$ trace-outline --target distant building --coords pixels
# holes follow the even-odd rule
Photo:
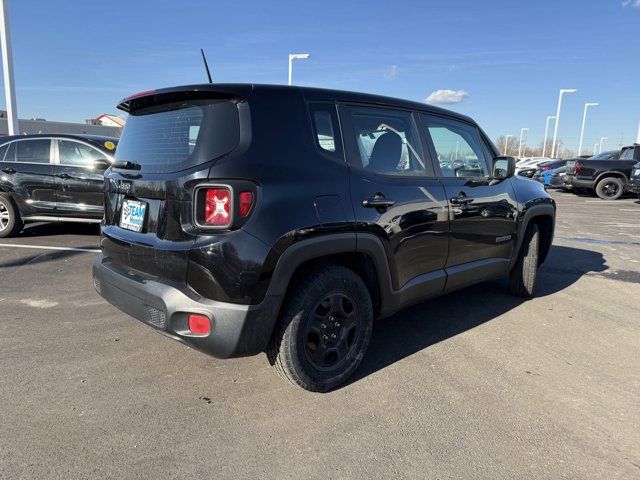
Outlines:
[[[119,137],[122,131],[122,126],[115,126],[112,124],[107,125],[102,123],[93,124],[85,123],[76,123],[49,121],[39,118],[33,119],[19,119],[18,123],[20,134],[55,133],[84,134],[90,134],[108,136]],[[8,135],[8,124],[6,111],[0,109],[0,136]]]
[[[111,126],[114,127],[123,128],[125,124],[125,120],[121,118],[116,115],[108,114],[101,114],[94,119],[90,119],[86,120],[86,124],[97,125]]]

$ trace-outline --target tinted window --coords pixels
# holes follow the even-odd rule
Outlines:
[[[489,173],[486,159],[477,130],[473,126],[452,120],[433,116],[421,115],[422,121],[427,129],[439,163],[442,177],[486,177]]]
[[[631,160],[633,159],[633,155],[634,149],[632,148],[626,148],[628,149],[624,149],[621,154],[620,157],[621,160]]]
[[[619,152],[617,151],[610,151],[606,152],[603,152],[594,156],[590,157],[590,159],[601,160],[609,160],[616,159]]]
[[[207,162],[231,151],[239,144],[239,125],[237,105],[232,101],[195,100],[186,102],[164,104],[135,111],[130,114],[117,147],[115,159],[125,161],[129,161],[141,164],[144,171],[160,173],[177,171]]]
[[[326,104],[310,104],[310,110],[311,114],[315,140],[318,147],[328,152],[340,155],[340,143],[339,132],[336,113],[334,105]]]
[[[65,140],[59,140],[58,142],[59,158],[60,164],[93,167],[94,160],[104,158],[107,156],[95,148],[78,142]]]
[[[15,142],[16,150],[16,161],[20,162],[37,163],[49,163],[50,159],[50,151],[51,141],[47,139],[37,140],[23,140]]]
[[[384,109],[357,107],[349,107],[348,110],[354,137],[349,141],[355,141],[360,163],[363,168],[383,174],[400,175],[422,175],[425,171],[424,163],[418,151],[418,145],[412,125],[411,114],[407,112]]]

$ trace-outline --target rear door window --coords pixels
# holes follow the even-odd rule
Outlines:
[[[50,163],[51,143],[51,139],[34,139],[32,140],[22,140],[14,142],[15,150],[15,161],[25,163],[39,163],[46,164]]]
[[[115,154],[116,160],[129,161],[140,164],[143,171],[150,173],[162,173],[173,172],[189,168],[217,158],[232,151],[239,144],[239,121],[236,103],[228,100],[194,100],[190,101],[158,105],[131,112],[128,118]]]
[[[88,167],[93,167],[95,160],[105,158],[105,154],[98,150],[85,144],[79,142],[67,140],[58,140],[58,149],[59,161],[61,165],[79,166]]]
[[[350,106],[346,108],[350,122],[350,127],[353,137],[347,140],[356,143],[359,159],[353,160],[363,168],[380,174],[391,175],[425,175],[425,164],[419,150],[416,133],[413,126],[411,113],[406,111],[369,107],[360,107]]]

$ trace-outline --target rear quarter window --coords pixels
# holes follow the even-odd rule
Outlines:
[[[210,161],[232,151],[239,144],[239,121],[236,103],[228,100],[195,100],[184,102],[165,104],[146,108],[130,113],[117,147],[115,156],[116,160],[129,161],[140,164],[143,171],[150,173],[163,173],[179,171]]]

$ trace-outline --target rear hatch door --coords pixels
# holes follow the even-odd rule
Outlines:
[[[239,129],[237,103],[241,98],[228,92],[180,90],[171,89],[166,91],[146,92],[143,96],[126,98],[119,107],[127,111],[129,116],[116,151],[114,164],[105,174],[105,217],[102,229],[102,253],[113,262],[145,274],[173,282],[184,283],[186,279],[188,252],[196,240],[197,232],[193,220],[193,187],[207,178],[210,166],[218,159],[232,151],[238,145]]]

